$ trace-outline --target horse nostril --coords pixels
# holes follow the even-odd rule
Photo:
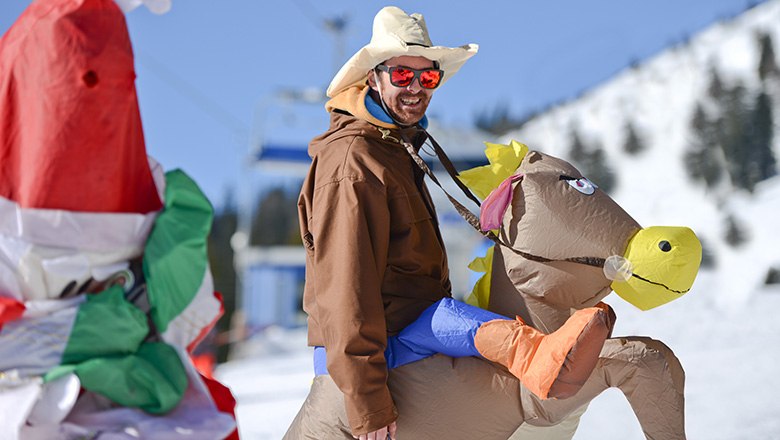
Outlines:
[[[664,240],[658,243],[659,247],[663,252],[667,252],[671,251],[672,247],[670,243],[668,241]]]

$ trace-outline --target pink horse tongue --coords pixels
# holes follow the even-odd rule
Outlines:
[[[146,213],[160,209],[161,205],[147,160],[134,82],[133,54],[124,16],[113,0],[39,0],[32,3],[0,40],[0,196],[13,201],[25,208],[42,208],[94,212]]]
[[[500,228],[505,211],[511,203],[513,194],[512,187],[512,183],[523,178],[523,174],[515,174],[506,179],[486,197],[482,204],[480,214],[480,226],[482,231],[487,231]]]

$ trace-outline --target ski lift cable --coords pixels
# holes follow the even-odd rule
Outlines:
[[[294,2],[304,16],[317,28],[322,28],[333,36],[335,43],[335,51],[333,56],[334,60],[334,74],[338,70],[340,63],[344,61],[344,33],[347,27],[348,19],[346,14],[335,16],[331,18],[327,18],[321,13],[316,10],[308,0],[294,0]]]
[[[293,2],[298,8],[304,17],[309,21],[316,27],[322,27],[323,23],[327,23],[327,20],[323,19],[323,15],[318,12],[308,1],[304,0],[294,0]]]
[[[245,123],[205,94],[198,88],[187,81],[150,54],[138,51],[135,58],[147,69],[169,86],[191,101],[194,105],[233,134],[234,140],[234,148],[244,148],[249,131]]]

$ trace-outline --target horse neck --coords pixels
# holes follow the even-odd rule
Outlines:
[[[536,298],[530,294],[517,289],[508,276],[506,265],[501,251],[497,248],[493,258],[493,264],[491,272],[491,280],[490,297],[488,309],[493,312],[509,317],[519,316],[527,323],[546,333],[550,333],[558,329],[570,316],[571,311],[554,307]]]

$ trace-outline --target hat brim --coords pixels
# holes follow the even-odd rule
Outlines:
[[[367,72],[379,64],[391,58],[402,56],[421,56],[439,63],[439,68],[444,71],[443,84],[455,74],[467,60],[476,54],[478,50],[478,44],[469,44],[453,48],[441,46],[425,47],[401,43],[401,45],[383,46],[375,44],[369,44],[363,47],[350,58],[338,72],[327,89],[327,96],[332,98],[351,86],[363,83],[366,79]]]

